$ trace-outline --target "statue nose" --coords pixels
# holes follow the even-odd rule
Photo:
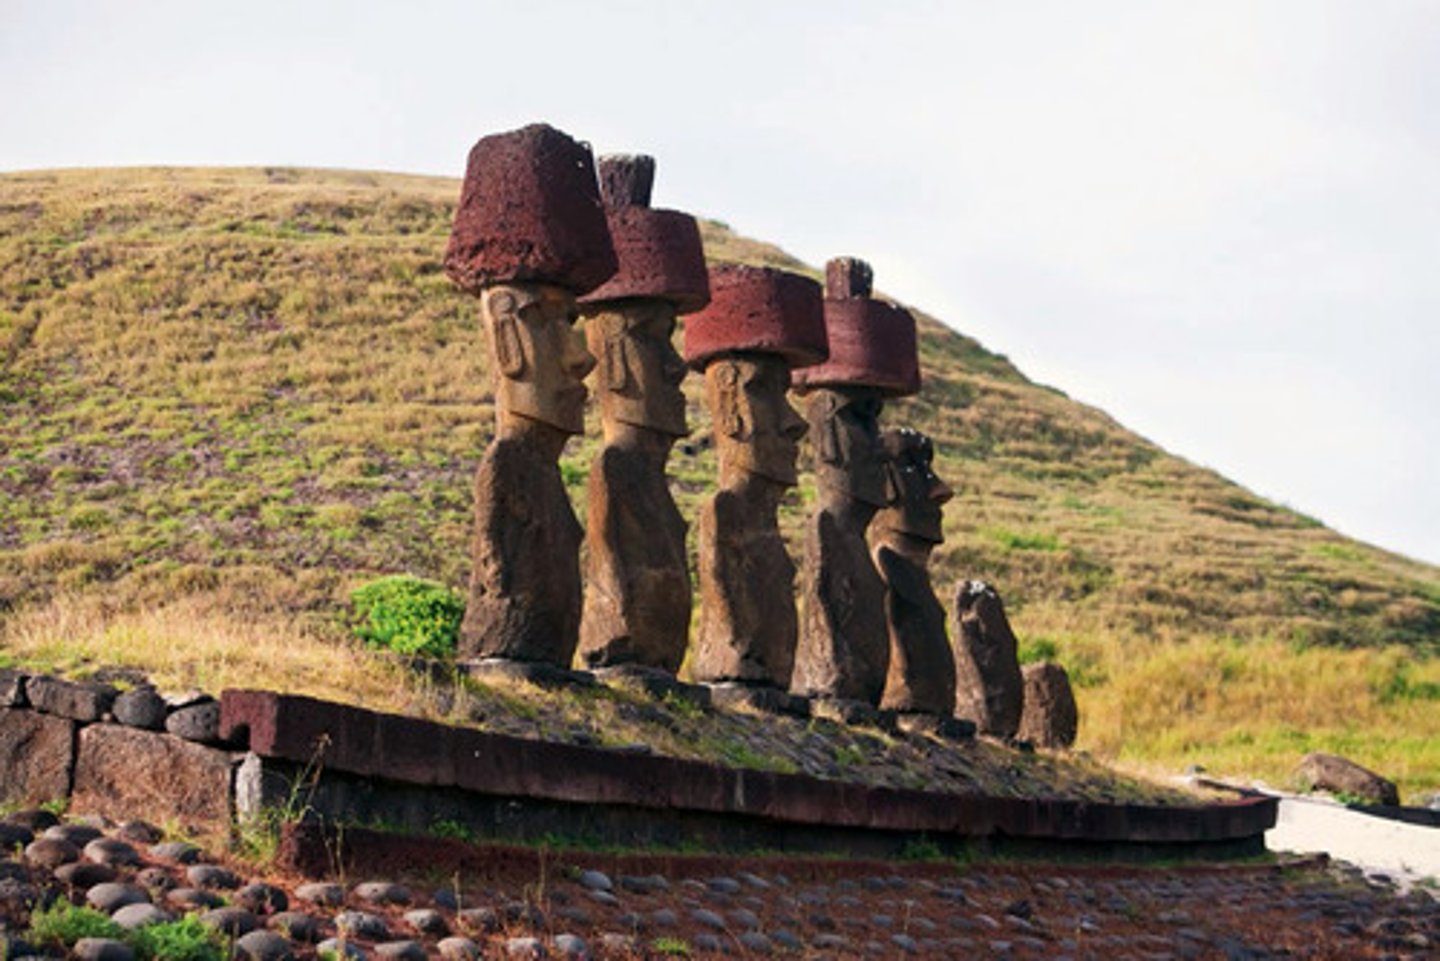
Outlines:
[[[571,329],[565,332],[562,364],[568,373],[578,380],[582,380],[593,370],[597,363],[596,359],[587,348],[583,337],[579,331]]]
[[[928,492],[928,496],[930,500],[938,504],[943,504],[949,501],[954,495],[953,490],[942,480],[938,477],[932,477],[932,481]]]

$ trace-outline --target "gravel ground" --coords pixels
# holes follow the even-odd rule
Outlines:
[[[481,869],[439,878],[425,872],[378,878],[337,877],[321,883],[235,862],[219,851],[163,838],[161,831],[140,821],[117,825],[91,818],[61,824],[39,812],[17,812],[0,823],[0,928],[9,942],[9,958],[66,954],[64,947],[27,941],[29,906],[59,898],[94,905],[125,925],[191,913],[233,934],[237,956],[273,961],[316,957],[323,947],[367,958],[650,958],[673,957],[1156,959],[1225,958],[1432,958],[1440,956],[1440,905],[1433,890],[1419,885],[1407,895],[1345,866],[1314,859],[1292,863],[1148,867],[1079,865],[852,862],[814,858],[590,854],[496,847]],[[125,961],[125,946],[84,944],[73,956]]]

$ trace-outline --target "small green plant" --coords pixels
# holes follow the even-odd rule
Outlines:
[[[76,906],[62,898],[54,902],[51,906],[34,911],[31,916],[30,939],[41,945],[70,947],[83,938],[120,939],[125,930],[104,914],[92,908]]]
[[[442,819],[434,822],[430,825],[429,833],[436,837],[454,839],[470,843],[476,842],[478,836],[473,828],[461,822],[449,819]]]
[[[1019,663],[1024,664],[1056,660],[1058,653],[1058,645],[1052,640],[1043,636],[1021,641],[1017,653]]]
[[[202,923],[195,914],[177,920],[143,926],[130,932],[127,938],[142,961],[224,961],[226,954],[226,938],[221,932]]]
[[[671,937],[660,937],[653,940],[650,945],[652,951],[662,956],[688,957],[692,953],[689,944],[682,939]]]
[[[352,593],[352,626],[355,634],[369,646],[387,649],[401,654],[440,658],[453,657],[457,645],[459,629],[464,613],[464,602],[459,594],[445,585],[408,575],[397,575],[377,579],[361,586]]]
[[[941,860],[944,856],[939,846],[933,841],[923,836],[906,841],[899,855],[902,860],[926,862]]]

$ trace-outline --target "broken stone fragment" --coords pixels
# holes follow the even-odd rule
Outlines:
[[[1023,685],[1017,652],[1018,644],[1005,613],[1003,603],[995,589],[981,580],[963,581],[957,590],[954,612],[955,623],[956,716],[975,721],[981,733],[1003,738],[1014,737],[1019,727],[1022,707]]]
[[[1022,666],[1022,673],[1024,689],[1021,720],[1017,737],[1040,747],[1053,748],[1069,748],[1075,741],[1078,730],[1078,710],[1068,674],[1061,665],[1051,662],[1040,662]]]

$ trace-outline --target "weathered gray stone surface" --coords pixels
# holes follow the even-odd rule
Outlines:
[[[211,700],[206,702],[190,705],[173,711],[165,718],[164,727],[167,732],[188,741],[210,744],[219,743],[220,705],[218,701]]]
[[[140,686],[124,692],[117,697],[112,707],[112,713],[119,723],[134,727],[151,730],[159,730],[165,727],[167,706],[164,700],[152,686]]]
[[[41,712],[88,723],[100,720],[109,710],[118,693],[113,687],[101,684],[70,682],[50,677],[36,676],[27,679],[25,687],[26,696],[31,706]]]
[[[28,706],[25,691],[26,675],[21,672],[10,669],[0,669],[0,708],[11,707],[21,707]]]
[[[956,715],[976,722],[981,733],[1003,738],[1014,737],[1019,729],[1024,688],[1018,658],[1018,643],[1006,617],[1002,601],[993,587],[981,581],[964,581],[957,588],[954,612],[955,621]]]
[[[1022,669],[1024,688],[1022,716],[1017,737],[1040,747],[1053,748],[1067,748],[1073,745],[1078,732],[1078,709],[1068,674],[1061,665],[1052,662],[1026,664]]]
[[[1348,759],[1332,754],[1314,751],[1304,757],[1297,769],[1296,777],[1305,787],[1351,796],[1370,804],[1395,806],[1399,804],[1398,790],[1392,781]]]
[[[161,821],[174,818],[194,822],[227,823],[232,814],[230,792],[232,760],[228,752],[202,746],[171,736],[113,724],[93,724],[82,729],[76,765],[73,802],[76,808],[124,816],[142,816]]]
[[[0,709],[0,801],[15,802],[27,801],[35,803],[63,798],[70,790],[70,773],[74,758],[73,741],[75,725],[72,721],[23,709]]]
[[[544,662],[564,669],[569,666],[579,640],[581,597],[579,550],[584,532],[575,517],[557,465],[559,447],[549,452],[526,440],[500,437],[491,444],[477,472],[475,483],[476,529],[472,546],[473,566],[469,598],[461,635],[460,657],[467,659],[494,658]]]

